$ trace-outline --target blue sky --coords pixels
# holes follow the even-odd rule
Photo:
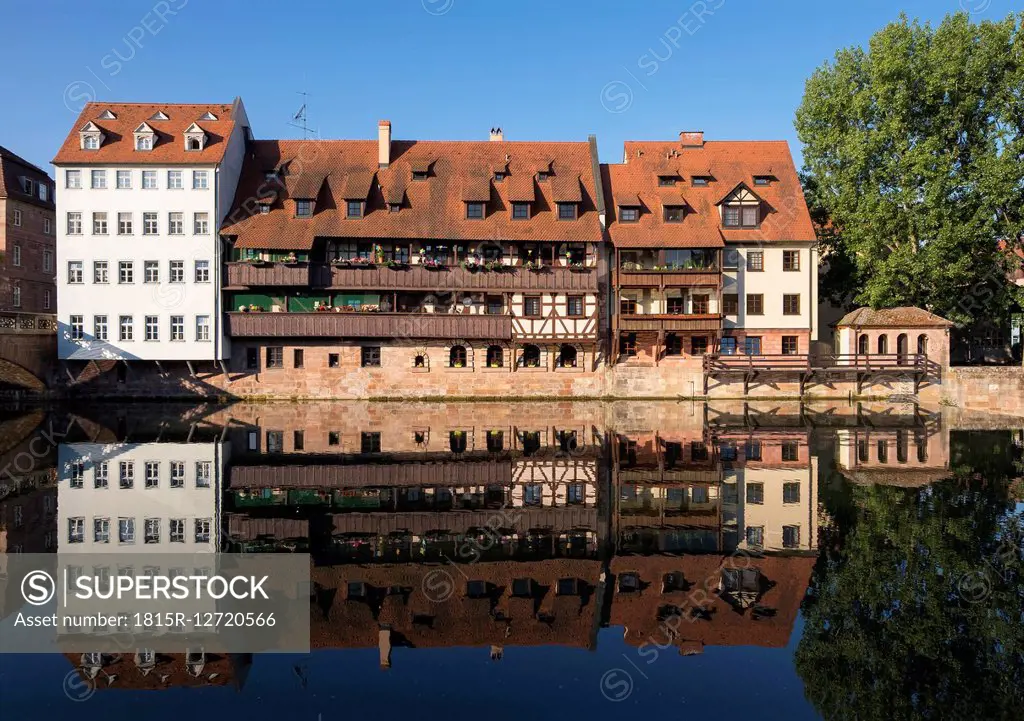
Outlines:
[[[302,103],[298,90],[310,92],[310,122],[324,138],[372,138],[379,119],[391,119],[396,139],[486,139],[490,126],[502,125],[507,139],[579,140],[596,133],[603,161],[619,161],[623,140],[672,138],[683,129],[703,129],[708,139],[787,139],[800,154],[792,121],[808,75],[840,47],[866,43],[872,32],[905,13],[934,21],[965,6],[978,19],[997,19],[1024,7],[1022,0],[862,0],[838,2],[815,0],[518,0],[514,2],[491,0],[120,0],[37,0],[6,4],[1,21],[7,60],[0,84],[7,111],[0,114],[0,143],[46,168],[87,97],[114,101],[225,102],[242,95],[257,137],[286,138],[301,136],[288,122]]]

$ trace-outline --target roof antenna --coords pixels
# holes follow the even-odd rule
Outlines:
[[[303,133],[303,140],[309,140],[311,132],[314,137],[319,137],[319,133],[317,129],[308,127],[308,98],[310,94],[304,91],[298,91],[297,94],[303,96],[303,103],[299,109],[293,116],[292,120],[287,125],[301,129]]]

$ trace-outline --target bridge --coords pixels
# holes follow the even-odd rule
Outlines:
[[[57,356],[56,319],[55,315],[1,311],[0,316],[0,389],[12,387],[34,391],[44,391],[55,369]]]

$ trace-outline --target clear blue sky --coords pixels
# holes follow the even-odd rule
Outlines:
[[[310,91],[310,122],[324,138],[372,138],[379,118],[392,120],[396,139],[485,139],[491,126],[502,125],[507,139],[581,140],[596,132],[603,161],[619,161],[623,140],[671,138],[683,129],[703,129],[709,139],[787,139],[800,157],[792,122],[807,76],[840,47],[866,43],[872,32],[905,13],[935,22],[965,5],[978,18],[998,19],[1024,6],[1023,0],[703,0],[360,0],[90,0],[37,0],[6,3],[0,21],[7,61],[0,77],[0,94],[7,111],[0,114],[0,143],[46,168],[73,123],[85,97],[134,102],[228,102],[241,95],[258,138],[300,137],[287,123],[303,101],[296,91]]]

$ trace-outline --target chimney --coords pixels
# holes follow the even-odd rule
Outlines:
[[[390,163],[391,129],[391,122],[388,120],[380,120],[378,126],[378,153],[379,167],[388,167]]]
[[[490,141],[499,142],[503,141],[503,133],[501,127],[491,128],[490,133]]]
[[[679,135],[679,140],[683,148],[701,148],[704,144],[704,135],[703,131],[682,131]]]

